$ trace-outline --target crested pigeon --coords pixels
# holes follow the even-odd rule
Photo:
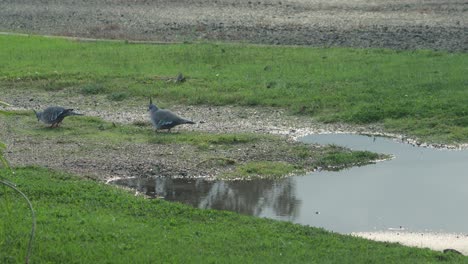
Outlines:
[[[153,125],[156,129],[156,130],[163,129],[168,129],[169,133],[171,129],[172,128],[178,125],[185,124],[195,124],[194,122],[180,117],[174,113],[169,110],[165,109],[160,109],[155,105],[152,103],[152,99],[150,97],[150,102],[148,110],[150,113],[150,118]]]
[[[53,107],[48,107],[42,112],[37,112],[33,110],[38,120],[50,125],[51,128],[56,127],[58,127],[65,117],[69,116],[78,115],[84,115],[74,112],[73,109],[66,109],[62,107],[56,106],[51,106]]]

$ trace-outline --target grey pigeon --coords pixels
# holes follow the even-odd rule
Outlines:
[[[185,124],[195,124],[194,122],[186,119],[184,119],[178,116],[174,113],[169,110],[164,109],[160,109],[155,105],[152,102],[151,97],[148,111],[149,110],[150,114],[150,118],[153,125],[156,129],[157,130],[164,129],[168,129],[169,133],[171,129],[172,128],[178,125]]]
[[[65,117],[69,116],[78,115],[83,115],[72,111],[74,110],[72,109],[66,109],[62,107],[56,106],[51,106],[53,107],[48,107],[42,112],[37,112],[33,110],[38,120],[43,122],[46,124],[50,124],[52,128],[53,127],[58,127]]]
[[[186,79],[182,73],[179,73],[175,80],[175,83],[180,83],[185,82]]]

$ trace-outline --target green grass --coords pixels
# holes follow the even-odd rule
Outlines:
[[[412,263],[466,263],[467,257],[421,249],[405,247],[398,244],[375,242],[328,232],[321,229],[284,222],[250,217],[222,211],[194,209],[185,205],[158,200],[150,200],[135,196],[117,188],[87,180],[71,175],[38,168],[18,168],[13,175],[5,170],[0,170],[1,176],[6,176],[28,195],[34,206],[37,217],[37,230],[31,263]],[[0,263],[24,263],[24,253],[30,226],[29,214],[26,208],[16,196],[7,190],[1,188],[0,211]]]
[[[266,177],[270,179],[281,178],[295,171],[303,171],[290,164],[285,162],[259,161],[251,161],[239,166],[232,172],[226,173],[219,178],[226,179],[250,179],[254,177],[259,178]]]
[[[341,169],[345,167],[349,167],[359,165],[363,165],[363,160],[374,160],[378,159],[382,157],[375,153],[367,151],[351,151],[339,146],[331,145],[327,148],[327,152],[322,155],[318,158],[318,162],[319,166],[328,168],[332,168]]]
[[[159,102],[187,104],[271,106],[286,108],[293,113],[311,115],[324,122],[345,122],[363,124],[382,123],[388,131],[404,133],[432,142],[468,142],[468,55],[464,53],[449,53],[437,51],[396,51],[381,49],[357,49],[261,46],[238,44],[205,44],[138,45],[121,42],[100,42],[86,43],[62,39],[16,36],[0,36],[0,89],[41,89],[51,91],[59,89],[68,89],[72,92],[92,95],[103,92],[110,93],[109,100],[125,100],[134,97],[151,96]],[[172,80],[180,71],[187,77],[187,81],[176,85]]]
[[[98,94],[103,93],[105,92],[105,88],[102,84],[96,83],[87,83],[89,84],[85,84],[80,87],[80,91],[82,94],[89,95],[94,95]],[[71,84],[68,84],[68,85],[64,85],[61,87],[65,87],[67,86]]]
[[[261,178],[276,179],[284,177],[291,174],[302,174],[306,172],[306,168],[325,168],[329,170],[337,170],[353,166],[365,165],[376,160],[389,158],[389,156],[366,151],[354,151],[334,145],[330,145],[314,151],[306,146],[298,146],[286,149],[283,153],[302,161],[302,164],[293,164],[282,161],[250,161],[236,167],[233,171],[222,174],[219,178],[224,179],[237,179],[247,180],[257,178]],[[308,158],[312,158],[312,164]]]

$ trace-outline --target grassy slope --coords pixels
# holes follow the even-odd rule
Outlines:
[[[111,100],[122,100],[134,96],[152,96],[167,102],[222,105],[229,104],[278,106],[288,108],[293,112],[311,115],[327,122],[340,122],[363,123],[382,122],[388,130],[406,133],[429,141],[450,142],[468,142],[468,121],[467,54],[426,51],[397,51],[374,49],[323,49],[303,47],[281,47],[223,44],[140,45],[104,42],[86,43],[66,40],[37,37],[0,36],[0,89],[13,88],[29,89],[34,87],[49,90],[69,88],[73,91],[89,94],[108,93]],[[179,71],[189,77],[187,82],[178,85],[167,79],[176,76]]]
[[[122,190],[69,175],[38,168],[19,168],[13,176],[4,170],[0,170],[2,175],[17,183],[19,188],[27,194],[32,201],[36,210],[38,223],[32,263],[183,263],[188,262],[211,263],[433,263],[443,261],[454,263],[466,263],[466,257],[427,250],[404,247],[397,244],[374,242],[327,232],[323,230],[289,223],[243,216],[228,212],[195,209],[176,203],[171,203],[161,200],[150,200],[134,196]],[[0,234],[7,239],[0,241],[0,263],[17,263],[21,261],[29,226],[28,212],[13,195],[8,194],[7,199],[0,200],[0,220]]]

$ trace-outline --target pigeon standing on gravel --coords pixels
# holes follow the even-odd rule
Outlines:
[[[58,127],[65,117],[69,116],[78,115],[84,115],[74,112],[73,113],[73,109],[66,109],[62,107],[54,106],[46,108],[43,112],[37,112],[33,110],[38,120],[50,125],[51,128],[56,127]]]
[[[194,122],[186,119],[184,119],[178,116],[174,113],[169,110],[164,109],[160,109],[155,105],[152,102],[151,97],[148,111],[149,110],[150,114],[150,118],[153,125],[156,129],[156,130],[163,129],[168,129],[169,133],[171,129],[172,128],[178,125],[185,124],[195,124]]]

